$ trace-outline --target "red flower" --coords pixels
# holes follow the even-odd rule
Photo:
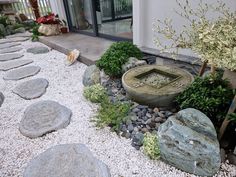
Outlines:
[[[60,24],[61,22],[58,18],[58,17],[54,15],[56,14],[51,13],[50,14],[39,18],[35,21],[38,23],[47,24]]]

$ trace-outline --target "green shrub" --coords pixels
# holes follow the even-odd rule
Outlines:
[[[110,48],[106,51],[100,59],[100,60],[97,61],[96,65],[101,69],[103,69],[106,74],[110,76],[113,76],[117,77],[122,75],[122,65],[128,61],[128,58],[133,57],[140,59],[142,58],[142,54],[140,50],[135,45],[130,42],[118,42],[113,44],[112,44]]]
[[[199,110],[206,114],[206,115],[214,121],[219,120],[224,117],[226,113],[234,95],[234,90],[230,88],[228,80],[224,80],[217,74],[213,76],[208,76],[204,78],[197,77],[193,83],[182,93],[176,98],[177,102],[180,106],[181,109],[190,108],[194,108]]]
[[[100,103],[108,99],[108,96],[107,96],[105,88],[99,84],[95,84],[97,85],[94,85],[87,87],[84,88],[84,94],[85,98],[86,98],[92,102],[95,103]]]
[[[38,41],[39,39],[40,34],[41,35],[38,31],[39,27],[41,26],[37,24],[32,28],[32,34],[31,38],[32,36],[32,41]]]
[[[8,17],[4,15],[0,15],[0,24],[2,24],[6,27],[9,23],[9,18]]]
[[[127,116],[130,110],[130,104],[126,103],[116,102],[117,103],[103,102],[100,106],[100,108],[98,114],[95,119],[96,125],[101,128],[105,127],[106,126],[111,126],[113,131],[119,132],[118,131],[120,130],[120,126],[125,117]]]
[[[145,133],[144,137],[143,144],[144,153],[152,159],[155,160],[160,158],[160,151],[158,142],[158,138],[157,135],[149,133]]]
[[[13,29],[15,30],[19,28],[24,27],[24,25],[19,23],[17,23],[13,25]]]

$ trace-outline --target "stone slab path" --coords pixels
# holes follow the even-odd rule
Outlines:
[[[2,49],[0,51],[0,54],[10,53],[17,52],[23,49],[22,47],[12,47],[8,48]]]
[[[28,54],[29,53],[36,54],[42,54],[50,52],[48,51],[50,50],[46,47],[34,47],[27,49]]]
[[[11,69],[17,68],[22,66],[27,65],[34,62],[32,61],[34,60],[28,59],[18,59],[20,60],[16,60],[3,62],[0,63],[0,71],[7,71]]]
[[[98,130],[91,121],[91,117],[94,117],[98,107],[94,104],[92,104],[85,99],[83,95],[83,91],[82,76],[87,67],[83,64],[78,62],[69,67],[65,65],[66,55],[51,49],[47,54],[38,54],[33,55],[25,50],[34,47],[47,47],[39,42],[24,41],[20,45],[24,50],[20,51],[25,55],[22,58],[10,61],[1,61],[0,66],[7,65],[11,62],[10,66],[15,65],[15,61],[30,60],[34,62],[33,64],[42,69],[35,76],[25,78],[21,81],[13,80],[5,80],[2,78],[6,76],[6,71],[0,70],[0,91],[5,97],[4,101],[0,108],[0,176],[3,177],[17,176],[21,177],[39,170],[38,167],[42,167],[42,171],[43,177],[45,177],[46,169],[64,170],[66,166],[62,166],[63,168],[56,166],[58,160],[53,161],[53,158],[49,158],[52,162],[51,166],[43,160],[44,165],[35,167],[39,160],[35,161],[31,159],[39,159],[43,152],[48,153],[47,149],[53,149],[56,151],[59,144],[64,144],[68,145],[64,156],[60,156],[63,160],[68,157],[68,161],[65,165],[70,164],[67,169],[72,169],[77,155],[77,147],[70,144],[76,144],[80,143],[85,144],[89,148],[96,158],[100,160],[107,165],[110,170],[111,176],[117,177],[121,176],[126,177],[152,177],[156,176],[167,177],[187,177],[196,177],[193,175],[188,174],[169,166],[161,161],[156,161],[150,160],[140,151],[135,150],[131,145],[129,140],[122,137],[118,137],[116,133],[112,133],[108,128]],[[14,89],[21,86],[37,78],[42,78],[47,80],[49,85],[44,94],[39,98],[28,100],[22,98],[13,92]],[[221,170],[215,177],[231,177],[236,176],[236,172],[235,167],[227,164],[223,164]],[[54,131],[55,124],[50,124],[54,117],[57,120],[66,120],[62,123],[63,127]],[[32,124],[35,132],[33,134],[31,129],[25,131],[25,135],[22,134],[24,127],[20,128],[21,123],[27,125]],[[36,106],[45,101],[45,99],[56,103],[51,105],[60,105],[55,107],[48,104],[44,107]],[[36,118],[29,122],[29,114]],[[47,128],[50,126],[54,127],[50,131],[43,128]],[[60,119],[63,113],[67,119]],[[26,89],[29,95],[32,90]],[[39,120],[40,115],[45,121]],[[39,173],[31,176],[38,177]],[[34,134],[37,130],[41,134]],[[69,119],[69,113],[73,112]],[[34,139],[28,138],[32,135]],[[30,63],[27,67],[32,65]],[[36,138],[35,136],[41,136]]]
[[[0,61],[6,61],[18,59],[24,56],[23,54],[19,53],[12,53],[10,54],[6,54],[0,55]]]
[[[19,68],[18,68],[7,72],[5,76],[3,78],[6,80],[20,80],[25,78],[28,77],[36,75],[39,71],[40,73],[41,68],[38,66],[27,66]]]
[[[30,162],[26,169],[24,173],[24,177],[81,177],[111,177],[110,172],[106,164],[99,160],[94,157],[92,153],[85,145],[81,144],[65,144],[63,145],[58,145],[51,148],[41,154]]]
[[[0,49],[4,49],[12,47],[18,46],[21,44],[19,43],[2,43],[4,44],[0,44]]]
[[[25,136],[32,138],[36,138],[46,134],[47,133],[66,127],[70,122],[70,119],[72,114],[71,110],[66,107],[61,105],[58,103],[54,101],[40,101],[30,106],[25,110],[23,118],[20,123],[20,132]]]
[[[27,81],[23,82],[15,87],[13,90],[14,93],[27,100],[38,98],[42,96],[45,93],[49,83],[48,82],[46,79],[40,78],[36,78],[38,79],[34,79]]]

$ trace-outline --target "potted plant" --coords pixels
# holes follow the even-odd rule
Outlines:
[[[208,62],[212,67],[213,73],[215,67],[224,69],[225,73],[224,77],[229,79],[233,87],[236,88],[236,42],[236,15],[230,11],[223,2],[219,1],[215,6],[200,2],[197,8],[193,9],[190,4],[188,0],[184,2],[177,0],[178,5],[181,10],[178,14],[184,18],[189,22],[189,26],[183,26],[182,33],[177,33],[175,29],[173,28],[171,19],[167,19],[163,21],[158,20],[154,25],[154,31],[158,33],[155,38],[155,42],[158,47],[163,51],[170,51],[175,54],[177,54],[180,48],[186,48],[190,49],[196,53],[200,58],[204,62]],[[207,19],[207,12],[215,13],[219,16],[213,20]],[[161,39],[164,35],[164,38],[170,42],[170,45],[163,45]]]
[[[38,32],[42,33],[44,35],[49,36],[53,35],[57,35],[61,33],[61,22],[59,18],[57,17],[59,16],[52,13],[49,13],[48,15],[41,17],[37,19],[37,23],[41,24],[40,25],[39,30],[38,28]]]
[[[61,33],[68,33],[68,30],[67,23],[64,19],[62,20]]]

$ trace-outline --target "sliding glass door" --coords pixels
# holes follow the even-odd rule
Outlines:
[[[65,5],[67,13],[69,25],[72,30],[96,36],[106,37],[116,39],[116,38],[125,39],[132,39],[132,0],[64,0]]]

